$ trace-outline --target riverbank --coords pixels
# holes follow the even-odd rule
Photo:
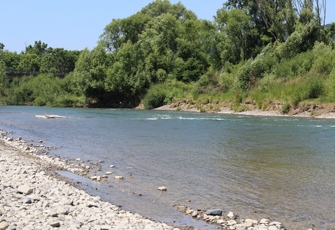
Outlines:
[[[68,180],[59,176],[56,170],[66,170],[81,175],[85,174],[88,166],[70,164],[65,160],[58,157],[50,157],[44,150],[48,147],[43,146],[42,141],[32,147],[19,137],[14,138],[1,131],[0,150],[0,188],[1,194],[0,205],[0,229],[52,229],[56,228],[69,229],[178,229],[163,223],[155,222],[138,214],[125,211],[119,207],[103,201],[98,197],[92,196],[77,188]],[[212,224],[220,229],[228,229],[253,230],[262,229],[273,230],[286,229],[280,222],[272,221],[268,218],[257,220],[240,217],[232,212],[226,213],[219,209],[209,210],[202,210],[178,205],[174,207],[181,212],[196,219],[202,219],[206,222]],[[193,229],[193,227],[186,226],[181,229]],[[89,179],[97,180],[97,177]]]
[[[210,113],[227,114],[240,115],[261,116],[282,117],[300,117],[307,118],[330,119],[335,119],[335,105],[331,104],[325,104],[305,103],[299,104],[296,108],[292,109],[286,113],[282,113],[282,103],[274,103],[266,109],[260,109],[255,105],[251,103],[242,105],[240,110],[235,111],[231,109],[228,105],[218,105],[209,103],[207,104],[197,105],[190,101],[184,100],[176,102],[156,108],[155,110],[176,111],[192,112],[196,112],[201,113],[201,112]]]
[[[138,214],[125,211],[116,206],[101,200],[100,197],[94,197],[79,189],[69,182],[59,176],[56,171],[61,168],[60,164],[48,162],[45,157],[40,158],[33,154],[33,148],[27,146],[23,149],[19,149],[18,146],[23,146],[24,141],[18,139],[13,141],[10,137],[7,141],[13,144],[7,144],[4,140],[0,140],[0,190],[1,194],[0,205],[0,229],[16,229],[20,230],[37,229],[105,229],[161,229],[176,230],[178,229],[163,223],[155,222]]]

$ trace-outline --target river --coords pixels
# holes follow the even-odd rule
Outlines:
[[[220,208],[226,212],[232,211],[242,217],[260,219],[266,217],[282,222],[288,229],[305,229],[315,227],[315,229],[332,229],[335,225],[335,120],[277,117],[266,117],[176,112],[170,111],[157,111],[109,109],[86,109],[8,106],[0,106],[0,129],[8,131],[15,137],[19,136],[31,142],[36,142],[41,139],[44,145],[52,147],[49,153],[69,159],[81,158],[85,161],[96,162],[103,160],[102,171],[110,171],[109,165],[114,164],[113,175],[123,175],[126,179],[119,182],[110,177],[104,184],[88,182],[83,178],[72,176],[72,178],[83,182],[82,187],[88,191],[99,195],[106,200],[159,221],[173,222],[176,217],[178,223],[184,222],[192,225],[192,221],[179,216],[173,206],[178,204],[201,209]],[[36,115],[55,114],[67,117],[63,119],[37,119]],[[157,191],[160,185],[168,188],[167,192]]]

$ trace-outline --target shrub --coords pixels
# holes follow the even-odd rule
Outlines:
[[[282,45],[278,46],[277,51],[278,55],[283,59],[288,59],[293,57],[302,52],[304,52],[312,48],[313,48],[315,42],[319,40],[320,40],[320,28],[314,20],[305,24],[297,24],[296,29],[287,39]]]
[[[273,48],[272,44],[268,44],[262,51],[255,59],[251,59],[249,60],[241,67],[237,73],[237,78],[241,88],[245,89],[249,88],[255,84],[257,78],[262,78],[266,73],[270,73],[272,69],[273,66],[277,63],[277,59],[275,55],[274,56]]]
[[[144,108],[147,109],[153,109],[161,106],[165,104],[164,103],[166,96],[166,92],[159,86],[155,86],[157,87],[152,87],[145,96],[143,100]]]
[[[329,99],[331,102],[335,100],[335,68],[334,68],[329,75],[329,76],[326,82],[327,90],[327,95]]]
[[[315,54],[315,60],[313,64],[312,68],[315,72],[326,75],[330,74],[330,73],[335,66],[334,61],[335,63],[335,53],[331,46],[328,46],[323,43],[317,43],[314,48],[313,51]]]
[[[311,76],[313,77],[309,77],[305,80],[301,82],[298,86],[293,96],[293,104],[297,104],[301,101],[309,99],[313,99],[321,97],[325,92],[325,85],[323,79],[319,76]]]
[[[291,108],[291,105],[289,103],[285,103],[282,107],[281,109],[281,113],[284,114],[288,114]]]
[[[45,106],[46,104],[46,103],[45,99],[39,96],[35,98],[34,103],[33,101],[34,106]]]
[[[66,95],[64,95],[58,96],[53,104],[53,106],[62,107],[83,107],[85,103],[85,98],[83,97],[79,97],[74,95],[68,94]]]
[[[300,76],[307,73],[307,72],[311,70],[315,57],[315,52],[311,51],[309,51],[299,54],[292,58],[288,59],[282,59],[280,63],[276,65],[275,66],[272,72],[277,77],[291,77]]]

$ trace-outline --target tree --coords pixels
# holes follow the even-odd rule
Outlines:
[[[155,1],[149,4],[140,11],[140,13],[147,15],[152,18],[158,17],[158,16],[169,13],[174,16],[177,20],[182,21],[180,22],[191,19],[193,20],[198,18],[196,16],[192,11],[187,10],[181,3],[173,4],[171,4],[169,0],[155,0]]]
[[[0,43],[0,51],[4,50],[5,45],[2,43]]]
[[[41,66],[40,71],[43,73],[64,74],[64,75],[74,70],[75,68],[75,64],[79,56],[80,52],[78,51],[72,51],[66,50],[62,48],[48,48],[45,52],[41,57],[40,66]]]
[[[240,9],[232,9],[228,11],[224,8],[217,10],[217,14],[215,17],[215,22],[217,26],[218,33],[217,38],[220,39],[216,46],[216,48],[220,55],[221,63],[229,62],[235,64],[241,61],[246,60],[257,55],[257,54],[262,46],[262,42],[260,36],[253,23],[250,16],[247,14],[246,10]]]
[[[144,29],[146,25],[152,18],[147,15],[139,13],[122,20],[120,19],[113,20],[110,24],[105,27],[104,32],[100,37],[101,41],[100,41],[106,49],[110,52],[118,51],[120,49],[121,45],[130,41],[135,44],[138,40],[138,37]]]
[[[39,41],[35,41],[34,45],[32,46],[33,45],[28,45],[26,48],[24,53],[27,54],[36,54],[37,56],[41,56],[45,53],[46,53],[48,46],[46,43]]]
[[[0,52],[0,60],[1,60],[5,63],[6,69],[17,70],[20,60],[20,55],[15,52],[9,52],[8,50],[4,50]]]
[[[0,97],[4,96],[5,94],[6,89],[8,84],[8,79],[6,73],[6,67],[4,61],[0,60]]]
[[[325,25],[326,15],[326,9],[327,3],[326,5],[326,0],[296,0],[292,2],[296,10],[297,14],[300,18],[300,22],[306,23],[310,22],[310,20],[316,18],[317,21],[319,26],[323,25],[324,26]],[[309,15],[309,20],[306,20],[306,15]]]
[[[103,99],[105,96],[105,91],[104,82],[106,77],[107,67],[109,64],[109,59],[105,50],[101,45],[99,45],[91,51],[87,49],[81,52],[76,65],[76,68],[73,75],[72,82],[73,87],[72,89],[74,93],[78,96],[84,95],[89,103],[91,102]]]
[[[19,55],[20,59],[20,61],[17,68],[20,70],[22,70],[36,72],[36,73],[39,72],[40,68],[40,57],[35,54],[31,54],[27,53],[29,54],[23,54]]]

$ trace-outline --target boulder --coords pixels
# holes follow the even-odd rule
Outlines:
[[[58,222],[53,222],[49,225],[52,227],[60,227],[60,223]]]
[[[0,224],[0,230],[4,230],[8,228],[9,224],[5,221],[1,221]]]
[[[261,219],[259,223],[262,224],[268,225],[270,222],[270,221],[271,220],[265,218]]]
[[[20,193],[25,194],[25,195],[29,195],[33,192],[33,188],[32,190],[29,185],[23,185],[19,186],[17,190],[19,194]]]
[[[228,226],[236,225],[238,223],[234,220],[229,220],[227,223]]]
[[[221,216],[222,214],[222,210],[220,209],[210,209],[212,210],[207,210],[206,213],[208,215]]]
[[[87,207],[91,208],[94,207],[98,207],[98,204],[94,202],[90,201],[87,203]]]

